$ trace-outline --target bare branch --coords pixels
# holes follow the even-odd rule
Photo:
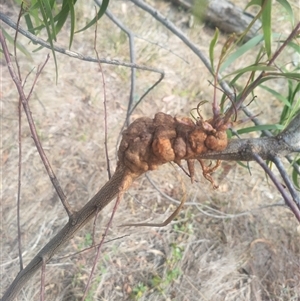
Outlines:
[[[46,268],[46,263],[43,259],[42,263],[41,274],[41,278],[40,295],[40,301],[44,301],[45,299],[45,284]]]
[[[17,220],[18,242],[18,246],[19,258],[20,270],[24,269],[23,268],[22,248],[22,244],[21,229],[20,221],[21,213],[20,215],[21,195],[21,185],[22,163],[22,122],[22,104],[21,99],[19,96],[18,109],[18,136],[19,152],[18,173],[18,182],[17,203]],[[17,49],[16,45],[17,37],[17,30],[15,34],[14,45],[14,55],[16,59],[16,64],[20,81],[22,81],[21,78],[21,74],[17,58]],[[22,3],[18,17],[17,24],[18,28],[22,12],[23,7],[23,3]]]
[[[96,213],[100,211],[118,195],[120,186],[124,178],[124,170],[120,169],[119,172],[114,174],[113,176],[99,191],[82,209],[75,213],[69,219],[68,223],[45,245],[24,269],[20,271],[3,296],[1,301],[10,301],[14,300],[20,290],[42,266],[43,262],[48,263],[51,259],[64,245],[67,242],[73,237],[75,233],[79,230],[89,221],[94,217]]]
[[[105,13],[112,22],[114,23],[122,30],[127,34],[129,40],[130,60],[131,63],[134,64],[136,63],[135,49],[134,40],[134,33],[128,28],[110,12],[109,9],[106,9]],[[133,105],[133,99],[135,92],[135,88],[136,70],[135,68],[131,68],[131,82],[129,99],[127,111],[126,121],[127,127],[129,124],[129,120],[131,109]],[[100,7],[103,1],[95,0],[96,4],[97,3]]]
[[[19,152],[18,173],[18,182],[17,203],[17,219],[18,239],[18,246],[19,258],[20,270],[24,269],[23,268],[22,249],[21,228],[20,222],[20,218],[21,192],[21,184],[22,164],[22,123],[21,125],[22,117],[22,105],[21,100],[19,97],[18,110],[18,121],[19,125],[18,126],[18,136]]]
[[[179,38],[198,56],[206,67],[210,72],[213,76],[213,72],[211,68],[210,63],[206,56],[201,52],[195,44],[190,41],[186,35],[169,20],[158,11],[143,1],[141,0],[131,0],[134,4],[147,12],[152,15],[152,16],[166,27]]]
[[[105,152],[107,163],[108,180],[109,179],[111,178],[110,162],[108,154],[108,148],[107,141],[108,137],[107,118],[107,108],[106,89],[105,80],[104,75],[101,64],[99,56],[96,45],[97,43],[97,30],[98,22],[96,22],[95,30],[94,43],[94,50],[96,54],[97,60],[98,58],[98,63],[102,79],[103,92],[103,96],[104,116],[104,138]]]
[[[262,125],[262,124],[257,117],[254,117],[254,116],[247,107],[243,106],[242,105],[242,109],[244,113],[248,116],[255,125]],[[295,162],[294,158],[290,155],[286,155],[285,157],[290,164],[292,164],[293,168],[294,168],[298,175],[300,175],[300,166]],[[272,137],[273,135],[270,131],[266,130],[262,130],[263,135],[267,137]],[[297,135],[298,137],[299,129],[298,132],[296,131],[293,133],[292,134],[293,138],[299,141],[300,139],[300,137],[296,138]],[[298,117],[296,115],[295,119],[297,120]]]
[[[293,119],[289,124],[278,136],[279,139],[282,139],[282,141],[294,149],[294,152],[300,152],[300,111]]]
[[[122,194],[124,194],[120,191],[118,194],[117,199],[114,206],[111,216],[107,225],[105,229],[105,231],[100,242],[97,247],[97,251],[96,256],[95,256],[93,265],[87,284],[85,289],[84,294],[82,297],[82,301],[84,301],[88,291],[92,278],[93,275],[95,271],[96,266],[100,256],[100,252],[103,244],[104,244],[104,240],[108,233],[108,231],[111,226],[114,216],[122,198]]]
[[[12,28],[16,30],[29,39],[34,42],[48,49],[52,49],[51,45],[42,39],[39,38],[27,31],[20,27],[6,15],[0,12],[0,19]],[[128,67],[158,73],[162,75],[165,73],[161,70],[137,64],[133,64],[125,62],[121,62],[117,60],[110,60],[102,58],[101,57],[100,62],[106,64]],[[65,49],[61,47],[54,45],[53,49],[57,52],[67,55],[70,57],[90,62],[94,62],[98,63],[99,59],[92,57],[83,55],[78,52]]]
[[[0,40],[5,58],[7,63],[10,74],[17,88],[19,95],[21,101],[28,121],[32,137],[44,165],[52,183],[58,195],[59,196],[64,207],[69,216],[71,216],[72,212],[71,208],[67,201],[62,189],[58,181],[54,172],[53,171],[48,159],[43,149],[38,136],[33,118],[31,112],[28,101],[28,99],[25,95],[21,82],[14,69],[8,50],[5,39],[3,35],[2,30],[0,30]]]
[[[270,178],[275,185],[278,190],[281,194],[286,203],[292,211],[299,222],[300,222],[300,211],[296,204],[290,197],[287,192],[271,170],[270,169],[265,162],[258,154],[254,153],[253,152],[253,157],[260,165],[263,168]]]
[[[203,154],[197,156],[197,158],[202,159],[222,160],[233,161],[252,161],[253,159],[252,155],[254,150],[258,154],[265,160],[270,160],[275,152],[281,156],[285,156],[289,153],[294,152],[294,148],[288,146],[283,143],[276,137],[262,137],[264,138],[246,139],[231,139],[226,149],[222,151],[218,152],[213,151]]]
[[[300,196],[299,192],[295,189],[294,185],[292,184],[286,171],[280,159],[276,156],[275,155],[272,159],[272,162],[274,162],[281,175],[281,176],[283,179],[285,184],[286,184],[289,191],[294,201],[295,201],[299,208],[300,210]]]

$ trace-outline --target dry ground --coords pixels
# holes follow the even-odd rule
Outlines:
[[[137,181],[125,196],[118,210],[102,252],[87,300],[225,300],[229,301],[238,300],[300,300],[300,251],[298,223],[289,210],[281,206],[264,207],[278,202],[281,198],[257,165],[251,162],[251,174],[237,164],[225,162],[214,177],[221,187],[216,191],[199,175],[199,182],[192,185],[184,174],[176,167],[167,165],[149,174],[157,189],[144,176]],[[47,65],[30,100],[31,108],[42,144],[65,193],[74,208],[80,208],[107,180],[104,140],[103,88],[98,65],[81,61],[57,54],[59,78],[56,85],[53,58]],[[148,41],[136,39],[136,54],[138,63],[164,69],[166,73],[164,81],[142,101],[131,119],[141,116],[152,116],[159,111],[180,116],[188,115],[201,99],[211,99],[212,89],[207,82],[211,78],[204,66],[185,45],[146,13],[127,2],[120,1],[110,4],[111,11],[135,33]],[[30,136],[26,120],[22,119],[22,194],[21,219],[24,262],[28,263],[36,253],[67,221],[67,217],[53,189]],[[18,160],[18,98],[2,57],[1,63],[2,149],[1,163],[3,168],[1,212],[1,294],[18,273],[16,207]],[[86,227],[47,265],[46,280],[46,300],[79,300],[92,266],[94,250],[61,259],[61,257],[74,254],[91,244],[92,224]],[[109,155],[113,169],[116,163],[116,146],[126,114],[130,84],[128,68],[103,65],[108,106],[108,135]],[[100,57],[108,57],[128,61],[128,44],[124,34],[105,16],[99,24],[97,47]],[[187,28],[188,15],[166,2],[151,1],[156,7],[175,22],[206,54],[213,31],[201,25]],[[163,193],[179,201],[185,194],[188,203],[175,222],[163,228],[126,228],[118,226],[125,222],[136,222],[150,220],[162,221],[174,210],[176,204],[162,195]],[[279,119],[279,102],[262,93],[251,106],[252,112],[262,112],[260,118],[268,123]],[[73,49],[86,55],[94,56],[93,46],[94,28],[75,37]],[[32,54],[32,61],[20,54],[19,60],[24,79],[28,72],[44,61],[48,50],[42,50]],[[137,70],[136,101],[157,78],[157,74]],[[18,300],[39,300],[39,274],[20,294]],[[80,3],[77,27],[79,28],[94,14],[93,5]],[[111,212],[112,204],[101,213],[97,221],[96,240],[100,239]],[[1,7],[13,17],[17,13],[9,0]],[[66,30],[58,39],[58,44],[67,48]],[[31,50],[37,48],[21,36],[20,41]],[[25,86],[28,92],[34,76],[30,75]],[[149,41],[158,43],[166,48],[149,43]],[[279,91],[286,92],[286,87],[281,87]],[[224,35],[218,45],[225,41]],[[282,34],[288,29],[282,28]]]

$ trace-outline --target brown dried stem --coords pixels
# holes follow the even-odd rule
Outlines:
[[[59,196],[64,207],[69,216],[73,215],[72,214],[71,208],[68,203],[61,187],[54,173],[47,157],[43,149],[38,136],[37,133],[34,121],[32,117],[30,107],[28,101],[28,97],[26,97],[24,92],[20,78],[17,75],[13,67],[13,64],[10,57],[4,36],[1,29],[0,31],[0,41],[10,74],[16,86],[27,118],[31,133],[33,139],[41,158],[44,165],[52,183],[58,195]],[[48,59],[45,62],[39,70],[37,76],[41,73]]]
[[[253,152],[253,156],[256,161],[264,170],[268,175],[272,181],[275,185],[278,191],[280,192],[284,199],[286,203],[294,214],[299,222],[300,222],[300,211],[296,204],[290,197],[285,189],[278,179],[270,169],[265,162],[258,154],[254,153]]]
[[[108,137],[107,120],[107,108],[106,89],[105,80],[104,75],[101,64],[99,55],[97,49],[96,45],[97,43],[97,27],[98,23],[97,21],[95,27],[94,46],[94,50],[96,54],[97,60],[98,58],[98,63],[102,79],[103,93],[103,97],[104,117],[104,138],[105,152],[107,164],[107,168],[108,178],[109,180],[111,177],[110,163],[108,153],[108,148],[107,141]]]
[[[97,246],[97,252],[95,257],[94,258],[92,269],[89,276],[88,281],[85,288],[84,294],[82,297],[82,301],[84,301],[87,294],[92,280],[92,276],[94,275],[95,269],[100,256],[100,252],[102,247],[104,243],[105,237],[107,236],[109,228],[110,228],[115,214],[118,206],[119,206],[120,202],[121,201],[123,192],[121,190],[118,194],[117,199],[113,208],[111,216],[103,234],[99,244]]]
[[[21,195],[21,185],[22,163],[22,111],[22,104],[21,99],[19,96],[18,109],[18,140],[19,148],[18,169],[18,182],[17,203],[17,220],[18,242],[18,248],[19,258],[20,270],[24,269],[23,268],[22,247],[21,227],[20,223],[20,219],[21,213],[20,215]],[[16,44],[17,38],[17,30],[15,34],[14,45],[14,53],[16,60],[16,64],[20,81],[21,81],[21,74],[17,58]],[[22,3],[21,7],[17,22],[17,26],[19,26],[22,10]]]

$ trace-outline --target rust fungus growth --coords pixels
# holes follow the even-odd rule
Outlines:
[[[195,160],[200,162],[203,172],[204,177],[207,179],[216,187],[210,175],[219,165],[219,161],[215,167],[207,168],[201,160],[197,159],[198,155],[211,151],[220,151],[226,148],[228,142],[224,124],[219,131],[214,125],[214,118],[204,121],[201,116],[195,123],[189,118],[177,118],[161,112],[155,115],[154,119],[143,117],[136,120],[124,131],[118,153],[119,161],[118,165],[125,166],[128,170],[128,176],[135,178],[149,170],[155,170],[161,165],[168,162],[174,162],[181,166],[181,161],[186,159],[192,183],[194,180],[194,164]]]
[[[206,152],[213,151],[220,151],[226,148],[227,144],[226,126],[220,116],[205,121],[199,113],[198,106],[197,110],[199,117],[194,123],[191,118],[177,118],[161,112],[156,114],[154,119],[143,117],[136,120],[129,125],[128,129],[124,131],[118,152],[119,161],[116,173],[121,169],[125,169],[125,173],[120,190],[126,190],[135,178],[147,171],[156,169],[162,164],[173,161],[181,167],[181,161],[186,160],[190,178],[193,183],[195,176],[195,159],[199,162],[202,168],[203,176],[212,183],[213,188],[217,188],[210,174],[217,169],[221,161],[217,161],[216,165],[207,167],[198,156]],[[185,201],[184,197],[180,204],[170,217],[162,223],[156,224],[152,223],[126,224],[122,226],[144,226],[161,227],[166,225],[173,220],[183,206]]]

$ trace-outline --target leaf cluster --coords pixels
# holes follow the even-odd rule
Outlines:
[[[277,33],[272,30],[272,0],[253,0],[248,3],[245,9],[255,5],[259,7],[259,11],[247,28],[239,37],[232,33],[222,47],[220,54],[216,55],[216,46],[218,42],[219,32],[217,28],[211,41],[209,49],[209,56],[211,66],[215,80],[215,86],[219,82],[225,81],[235,90],[236,94],[233,98],[224,93],[221,102],[221,108],[224,113],[225,109],[226,100],[230,100],[232,104],[230,114],[236,113],[240,108],[248,95],[251,95],[252,101],[256,98],[254,90],[258,87],[263,89],[269,93],[282,104],[282,110],[281,115],[277,123],[271,124],[258,124],[238,130],[236,134],[242,134],[252,132],[261,132],[264,136],[267,131],[275,135],[284,129],[289,123],[300,111],[300,98],[299,94],[300,88],[300,65],[291,61],[285,65],[279,66],[275,61],[280,54],[288,49],[300,57],[299,34],[299,30],[295,32],[292,38],[282,36],[282,33]],[[294,12],[289,2],[285,0],[278,0],[286,16],[287,23],[291,25],[291,31],[300,25],[295,23]],[[237,60],[242,60],[244,56],[254,49],[252,48],[257,48],[257,53],[254,62],[246,66],[226,72]],[[252,25],[257,19],[261,19],[262,32],[242,45],[239,45]],[[284,79],[287,86],[287,91],[285,95],[278,91],[270,84],[272,80],[279,78]],[[299,176],[294,167],[293,174],[294,183],[299,189]],[[242,78],[246,81],[246,85],[242,86],[238,84]],[[299,155],[293,160],[299,162]],[[277,45],[274,51],[274,45]],[[220,77],[219,81],[216,79]]]
[[[100,8],[93,19],[88,22],[84,27],[76,31],[76,20],[75,5],[79,2],[76,0],[63,0],[62,2],[58,0],[35,0],[31,1],[25,0],[15,0],[21,8],[20,16],[24,17],[27,26],[27,30],[34,35],[38,36],[42,30],[46,30],[47,36],[47,40],[50,44],[52,49],[52,55],[53,55],[56,68],[56,77],[58,76],[57,71],[57,62],[54,47],[54,43],[57,39],[57,36],[65,25],[68,19],[70,22],[70,30],[69,49],[71,49],[75,33],[78,33],[86,30],[95,24],[104,14],[109,4],[109,0],[103,0],[102,4]],[[43,47],[40,46],[37,50]]]

